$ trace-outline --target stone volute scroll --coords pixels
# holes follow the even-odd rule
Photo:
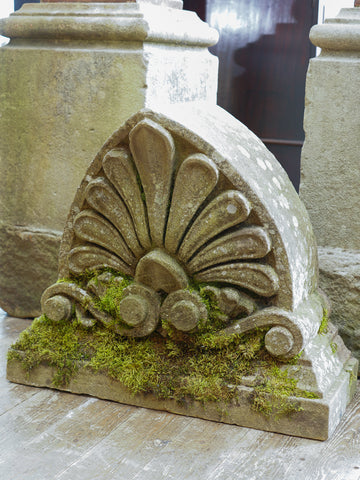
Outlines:
[[[325,438],[336,424],[327,407],[309,406],[310,399],[293,400],[311,426],[295,428],[292,420],[259,420],[259,413],[248,408],[267,392],[258,390],[268,364],[295,383],[305,397],[325,399],[336,375],[342,374],[349,391],[349,374],[343,373],[345,362],[354,371],[356,364],[341,343],[342,361],[337,356],[321,365],[318,356],[328,357],[336,332],[320,338],[319,333],[327,304],[317,288],[317,257],[315,241],[306,211],[282,168],[255,135],[219,107],[182,105],[163,112],[142,110],[133,116],[110,137],[90,165],[76,194],[64,230],[60,253],[58,282],[46,289],[42,297],[43,318],[52,325],[77,324],[86,331],[109,331],[118,342],[134,346],[153,341],[157,348],[171,348],[174,359],[181,348],[190,357],[191,344],[199,347],[196,359],[207,349],[211,364],[236,342],[232,356],[249,349],[238,341],[244,338],[251,344],[257,337],[264,353],[251,372],[238,371],[239,382],[226,388],[237,392],[236,406],[220,419],[213,407],[179,407],[173,392],[168,399],[163,393],[156,400],[132,399],[107,392],[105,398],[233,423],[317,438]],[[194,381],[193,372],[181,381],[182,391]],[[312,418],[320,407],[322,418]],[[160,374],[154,393],[162,381]],[[90,387],[84,392],[95,394]],[[71,391],[79,391],[72,384]],[[244,353],[250,359],[252,354]]]

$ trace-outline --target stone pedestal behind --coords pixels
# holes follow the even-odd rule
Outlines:
[[[320,285],[331,299],[333,308],[331,318],[339,326],[342,336],[350,348],[359,356],[360,352],[360,199],[359,191],[360,179],[359,157],[360,139],[360,8],[343,9],[335,19],[327,20],[325,24],[313,27],[310,36],[313,43],[322,49],[320,56],[311,60],[307,77],[305,118],[304,125],[306,136],[302,156],[302,165],[300,195],[308,210],[319,245]]]
[[[144,2],[126,3],[55,3],[27,4],[19,11],[0,22],[0,33],[11,38],[10,44],[0,49],[0,87],[1,101],[0,128],[2,135],[0,146],[0,169],[2,173],[0,201],[0,306],[13,316],[37,316],[40,311],[40,296],[45,287],[56,279],[58,248],[67,213],[83,172],[106,138],[131,114],[144,107],[153,107],[180,102],[216,102],[217,78],[217,59],[208,52],[207,47],[217,42],[217,33],[199,20],[195,13]]]

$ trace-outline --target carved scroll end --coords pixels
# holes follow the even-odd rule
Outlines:
[[[301,352],[313,337],[317,334],[321,320],[323,311],[322,302],[318,294],[314,294],[293,312],[288,311],[275,307],[266,308],[255,313],[243,319],[236,320],[232,325],[220,331],[219,335],[240,334],[245,333],[253,330],[257,328],[263,328],[270,327],[265,336],[265,347],[271,355],[285,361],[292,359]]]

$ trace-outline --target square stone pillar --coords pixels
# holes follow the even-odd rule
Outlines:
[[[302,156],[302,165],[300,195],[310,215],[319,246],[320,285],[331,300],[333,308],[331,318],[339,327],[343,339],[358,357],[360,356],[360,169],[359,161],[360,137],[360,8],[341,9],[336,19],[326,20],[325,24],[313,27],[310,36],[312,42],[322,49],[320,56],[311,60],[307,76],[304,126],[306,135]]]
[[[217,59],[208,52],[208,47],[217,42],[218,34],[192,12],[182,10],[182,2],[178,0],[138,0],[133,2],[119,3],[48,2],[39,4],[26,4],[8,18],[0,21],[0,33],[10,38],[10,43],[0,49],[0,169],[2,173],[0,199],[0,306],[12,315],[22,317],[39,315],[40,309],[40,296],[45,287],[56,279],[58,248],[67,213],[83,172],[106,138],[130,115],[144,107],[153,108],[180,102],[203,102],[215,104],[217,87]]]

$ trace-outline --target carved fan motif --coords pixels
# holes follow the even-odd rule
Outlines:
[[[67,255],[68,269],[74,282],[60,282],[48,288],[42,298],[43,313],[54,320],[70,319],[75,305],[76,315],[84,325],[92,325],[98,320],[121,335],[140,337],[150,334],[156,329],[161,319],[165,319],[175,328],[184,332],[194,332],[199,323],[207,321],[208,313],[197,290],[188,286],[201,283],[203,287],[217,302],[229,325],[218,334],[241,333],[263,325],[274,326],[267,334],[267,349],[275,355],[290,357],[299,352],[297,339],[301,333],[287,315],[279,313],[275,307],[265,308],[266,300],[276,295],[280,285],[277,274],[267,260],[271,248],[271,238],[264,227],[250,224],[251,204],[238,190],[220,188],[220,173],[213,161],[202,153],[194,153],[182,159],[176,150],[173,136],[159,124],[144,118],[129,133],[129,145],[124,143],[106,153],[103,158],[101,173],[89,181],[84,194],[85,199],[72,224],[74,239]],[[97,301],[111,284],[124,282],[123,276],[133,279],[123,291],[118,305],[119,319],[100,309]],[[96,284],[91,280],[85,285],[79,286],[76,278],[92,271],[102,271],[111,270],[100,275]]]

